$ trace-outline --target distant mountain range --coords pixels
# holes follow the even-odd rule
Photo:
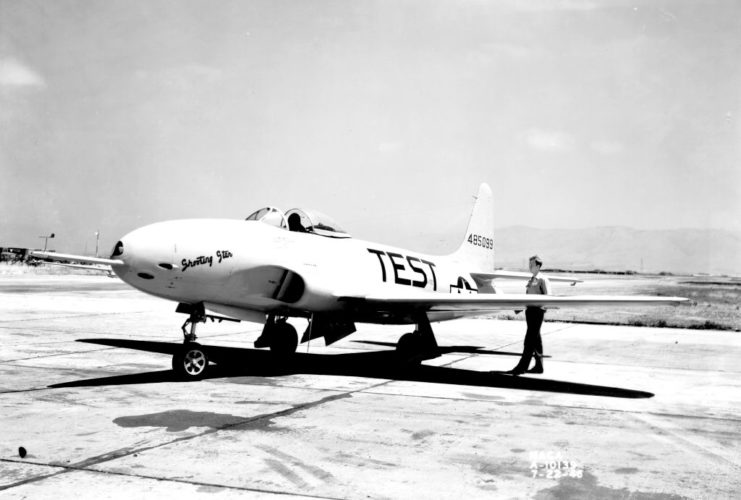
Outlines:
[[[664,272],[694,274],[699,273],[741,275],[741,232],[711,229],[642,230],[625,227],[600,227],[581,229],[542,229],[520,226],[497,228],[495,235],[495,265],[499,268],[526,268],[528,257],[537,253],[544,259],[545,267],[578,270],[600,269],[610,271]]]

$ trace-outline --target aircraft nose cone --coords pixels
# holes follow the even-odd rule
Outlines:
[[[137,229],[125,235],[115,246],[112,258],[124,260],[125,266],[125,271],[120,277],[125,281],[138,288],[147,287],[146,282],[155,280],[162,271],[172,269],[172,261],[174,253],[174,245],[166,226],[160,223]]]

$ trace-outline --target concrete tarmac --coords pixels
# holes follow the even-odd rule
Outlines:
[[[277,365],[268,352],[251,347],[262,327],[249,323],[200,324],[199,342],[212,348],[221,361],[202,382],[179,382],[171,372],[169,350],[183,340],[179,328],[186,316],[174,314],[175,304],[141,294],[115,279],[90,276],[0,277],[0,498],[277,498],[646,498],[737,498],[741,489],[741,336],[733,332],[598,326],[545,322],[546,374],[517,377],[496,373],[514,367],[524,339],[525,321],[463,320],[433,325],[443,354],[412,368],[396,363],[392,344],[410,328],[359,325],[356,333],[328,348],[319,340],[302,346],[290,365]]]

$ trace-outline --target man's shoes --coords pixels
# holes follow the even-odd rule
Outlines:
[[[526,371],[523,369],[519,368],[515,367],[517,368],[512,369],[503,373],[508,374],[515,376],[518,376],[524,374]]]
[[[527,370],[527,373],[537,374],[541,374],[544,373],[544,370],[542,365],[536,365],[531,369]]]

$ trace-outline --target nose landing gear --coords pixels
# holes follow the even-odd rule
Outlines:
[[[206,317],[205,310],[202,304],[193,305],[185,304],[179,304],[176,312],[189,312],[188,317],[181,327],[184,339],[183,344],[173,355],[172,362],[173,371],[181,378],[187,380],[199,380],[205,375],[209,364],[207,353],[203,347],[196,342],[196,327],[199,322],[206,322]]]
[[[202,302],[194,305],[181,303],[177,307],[176,312],[190,314],[181,327],[184,339],[183,344],[173,355],[172,362],[173,371],[183,380],[200,380],[206,375],[209,365],[209,356],[206,348],[196,342],[196,327],[198,323],[205,323],[208,319],[222,321],[232,321],[239,322],[239,320],[205,314],[205,309]]]

